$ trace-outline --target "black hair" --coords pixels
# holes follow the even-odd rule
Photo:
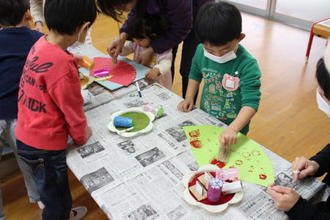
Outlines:
[[[84,23],[89,22],[93,23],[95,21],[97,14],[97,8],[94,0],[46,0],[44,11],[46,23],[49,29],[57,32],[61,34],[65,34],[70,35],[74,34],[77,30],[77,28],[81,27]]]
[[[120,22],[123,14],[123,11],[121,11],[117,8],[119,8],[123,5],[127,4],[133,1],[134,0],[97,0],[98,9],[104,14],[109,16],[113,18],[115,20],[119,22]],[[136,12],[136,17],[141,18],[142,18],[145,12],[148,1],[149,0],[137,0],[137,2],[135,8],[134,8]]]
[[[151,39],[157,37],[166,33],[167,28],[168,28],[166,20],[164,16],[156,15],[151,15],[145,14],[144,17],[135,19],[128,25],[127,30],[126,32],[128,36],[128,40],[132,40],[134,38],[138,39],[142,39],[147,37]]]
[[[29,0],[0,0],[0,26],[15,26],[19,24],[22,20],[24,16],[25,12],[29,10],[30,5],[29,4]]]
[[[322,57],[318,62],[317,65],[316,74],[316,78],[320,87],[324,92],[325,97],[329,100],[330,100],[330,74],[325,65],[324,60]]]
[[[97,4],[100,11],[105,14],[111,17],[117,21],[120,21],[121,16],[124,13],[116,9],[117,8],[122,5],[132,2],[134,0],[97,0]]]
[[[196,18],[195,26],[196,34],[197,38],[203,43],[207,42],[213,45],[221,46],[235,39],[239,38],[242,31],[242,20],[240,12],[235,6],[226,2],[220,1],[222,2],[213,2],[207,3],[200,9]]]

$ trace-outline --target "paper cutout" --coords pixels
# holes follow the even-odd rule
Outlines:
[[[93,59],[94,63],[94,66],[91,72],[91,75],[94,76],[95,72],[96,71],[102,69],[108,69],[112,77],[107,81],[109,81],[120,84],[126,86],[130,85],[135,80],[136,76],[136,71],[134,67],[126,62],[122,60],[118,60],[118,64],[113,64],[112,62],[112,58],[97,57]]]
[[[239,169],[240,179],[246,181],[261,185],[266,186],[274,182],[274,171],[270,160],[259,145],[242,134],[238,134],[237,144],[231,146],[231,152],[224,168],[234,167]],[[218,140],[219,134],[226,129],[214,126],[200,125],[202,126],[191,126],[183,127],[189,143],[193,143],[199,141],[201,147],[192,146],[191,149],[195,158],[200,166],[205,165],[210,163],[214,163],[214,159],[218,158],[219,148]]]
[[[120,57],[119,55],[118,60],[122,60],[133,66],[136,72],[136,78],[133,80],[136,81],[140,80],[144,78],[146,73],[151,69],[147,67],[137,63],[135,61],[122,57]],[[123,87],[123,85],[109,81],[103,81],[95,80],[95,79],[93,76],[94,81],[107,89],[112,90],[112,91]],[[79,68],[79,72],[83,73],[85,75],[90,75],[90,73],[88,69],[80,67],[82,68]],[[93,54],[95,54],[99,57],[103,57],[107,58],[110,56],[106,55],[102,55],[102,53],[101,52],[97,53],[98,52],[93,52]],[[93,50],[92,48],[88,48],[88,51]]]

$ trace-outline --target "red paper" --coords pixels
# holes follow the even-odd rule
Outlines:
[[[108,69],[112,77],[107,80],[116,83],[126,86],[130,85],[135,80],[136,76],[136,72],[135,68],[131,65],[124,61],[120,60],[117,61],[117,65],[112,63],[112,58],[97,57],[93,59],[94,63],[94,66],[91,72],[91,75],[94,76],[94,72],[100,69]]]

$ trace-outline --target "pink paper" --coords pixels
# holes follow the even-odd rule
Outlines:
[[[221,169],[216,172],[216,177],[222,180],[223,181],[228,181],[226,180],[234,181],[239,180],[239,172],[237,168],[230,168],[226,169]]]
[[[102,69],[108,69],[112,77],[107,80],[116,83],[126,86],[130,85],[135,79],[136,77],[136,72],[135,68],[131,65],[124,61],[120,60],[117,61],[117,65],[112,63],[112,58],[95,57],[93,61],[94,61],[94,66],[91,72],[91,75],[94,76],[95,72],[96,71]]]

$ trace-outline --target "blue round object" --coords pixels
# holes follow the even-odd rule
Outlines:
[[[114,126],[117,127],[129,128],[133,126],[133,120],[130,118],[117,116],[117,117],[114,118]]]

